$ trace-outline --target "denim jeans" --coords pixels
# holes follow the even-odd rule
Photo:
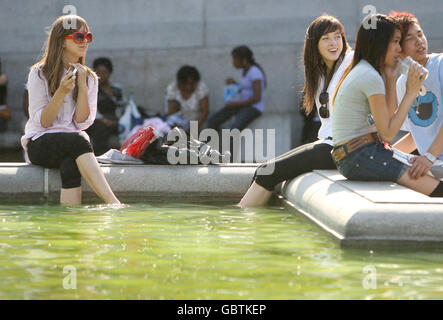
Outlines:
[[[379,143],[371,143],[356,150],[341,160],[336,163],[338,171],[344,176],[350,180],[373,181],[388,181],[397,182],[400,177],[405,173],[408,168],[408,166],[393,158],[393,152],[390,150],[385,148],[383,144]]]
[[[255,108],[251,106],[245,106],[247,107],[233,108],[227,108],[225,107],[218,111],[209,118],[208,121],[207,127],[220,131],[220,127],[222,124],[233,116],[236,115],[233,125],[231,125],[230,130],[237,129],[241,131],[247,127],[251,122],[261,115],[261,112]],[[230,142],[230,150],[232,156],[233,154],[234,139],[231,135]],[[221,151],[221,148],[217,149]]]
[[[245,106],[247,107],[235,108],[227,108],[225,107],[218,111],[209,118],[207,126],[218,131],[221,125],[235,115],[236,117],[233,124],[230,128],[231,130],[235,129],[242,130],[246,128],[251,122],[261,115],[261,112],[255,108],[251,106]]]

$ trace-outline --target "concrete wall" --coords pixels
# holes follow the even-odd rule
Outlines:
[[[121,1],[89,0],[67,1],[45,0],[38,1],[14,0],[2,0],[0,43],[0,52],[4,71],[9,75],[9,103],[13,109],[14,117],[11,127],[18,132],[23,129],[22,102],[23,86],[26,81],[29,66],[37,60],[45,38],[45,30],[62,12],[64,6],[70,4],[75,6],[78,14],[86,18],[96,38],[88,51],[87,62],[90,66],[94,58],[105,55],[111,57],[115,65],[113,79],[127,89],[129,85],[134,85],[137,103],[152,111],[163,111],[164,86],[173,79],[178,68],[183,64],[191,64],[197,66],[210,90],[211,113],[222,107],[222,94],[225,77],[231,76],[240,77],[239,72],[232,67],[230,52],[233,47],[240,44],[247,44],[253,49],[257,60],[265,69],[268,80],[268,86],[266,94],[267,114],[272,113],[273,122],[268,127],[274,126],[276,116],[283,125],[277,127],[277,137],[284,135],[293,139],[277,140],[278,154],[299,143],[302,122],[298,113],[299,91],[303,81],[303,70],[301,66],[301,52],[306,28],[315,17],[325,12],[337,16],[344,24],[349,40],[353,42],[357,28],[364,16],[361,9],[368,4],[375,5],[379,13],[388,13],[391,9],[412,11],[420,20],[430,43],[430,51],[442,51],[443,47],[443,0],[424,0],[419,2],[412,0],[374,0],[370,2],[359,0],[310,0],[137,0]]]

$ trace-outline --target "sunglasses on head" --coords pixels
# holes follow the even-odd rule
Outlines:
[[[319,97],[319,102],[321,103],[321,107],[319,109],[319,113],[320,117],[325,118],[329,118],[330,114],[327,105],[329,101],[329,96],[328,92],[322,92]]]
[[[91,43],[93,39],[93,36],[91,32],[84,33],[78,32],[76,32],[72,35],[63,37],[66,39],[73,39],[74,42],[78,44],[82,44],[85,40],[86,39],[88,43]]]

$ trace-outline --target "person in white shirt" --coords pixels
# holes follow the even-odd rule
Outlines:
[[[65,15],[56,19],[52,25],[46,43],[45,53],[42,59],[31,68],[28,78],[29,104],[29,119],[25,128],[25,133],[21,140],[27,162],[49,168],[59,168],[62,181],[62,188],[60,194],[60,204],[80,204],[82,196],[81,183],[82,176],[93,190],[108,204],[116,204],[120,203],[112,191],[95,157],[88,137],[84,130],[92,124],[95,118],[97,106],[98,79],[94,72],[85,65],[85,56],[89,45],[92,41],[92,34],[86,21],[81,17],[74,15]],[[76,29],[64,28],[75,25]]]
[[[403,127],[408,133],[394,145],[394,147],[409,154],[417,148],[420,155],[412,159],[412,166],[409,171],[411,177],[416,178],[428,174],[436,160],[443,160],[443,53],[437,53],[428,54],[428,48],[427,39],[420,25],[418,20],[413,14],[406,12],[397,12],[393,11],[390,15],[395,18],[402,28],[401,54],[402,58],[409,56],[429,71],[428,77],[424,81],[423,86],[425,89],[417,96],[416,100],[411,106]],[[397,81],[397,96],[400,101],[405,94],[406,88],[406,77],[402,75]]]
[[[240,100],[227,102],[225,106],[209,117],[207,126],[212,129],[219,130],[222,124],[231,118],[235,116],[234,123],[230,126],[230,130],[237,129],[241,131],[249,125],[253,120],[262,115],[265,109],[265,100],[266,78],[265,74],[262,68],[256,61],[253,52],[249,47],[243,45],[235,48],[231,51],[233,66],[237,69],[242,69],[242,75],[239,83],[240,87]],[[231,78],[227,78],[225,84],[236,84],[235,80]]]
[[[166,95],[168,111],[168,123],[172,126],[176,125],[181,127],[186,131],[188,131],[190,127],[190,121],[197,121],[199,127],[206,121],[209,111],[209,93],[208,88],[205,83],[201,80],[199,71],[194,66],[183,65],[178,71],[176,75],[176,80],[171,82],[168,86]]]
[[[224,107],[220,109],[209,117],[207,127],[216,130],[220,132],[222,125],[231,118],[235,117],[233,122],[230,126],[231,131],[236,129],[241,132],[244,129],[256,119],[262,115],[265,109],[265,93],[267,85],[266,75],[262,67],[257,63],[252,50],[247,45],[242,45],[234,48],[231,52],[233,66],[237,69],[242,69],[240,82],[238,84],[240,91],[239,100],[235,101],[231,100],[225,101]],[[233,152],[234,148],[234,141],[238,145],[240,137],[231,136],[229,145],[231,155],[234,156]],[[225,80],[227,85],[237,84],[234,79],[230,78]],[[232,162],[234,157],[230,158]]]
[[[311,113],[315,104],[320,117],[321,125],[318,134],[318,140],[312,143],[305,144],[259,166],[255,173],[252,184],[238,205],[244,207],[263,205],[267,203],[276,185],[283,181],[292,179],[304,173],[317,169],[336,169],[330,153],[333,147],[331,124],[331,115],[329,101],[337,83],[353,56],[353,52],[349,48],[343,26],[337,18],[327,15],[322,15],[314,20],[307,29],[304,47],[305,82],[303,89],[304,96],[303,107],[307,115]],[[271,166],[275,167],[270,175],[267,171]]]

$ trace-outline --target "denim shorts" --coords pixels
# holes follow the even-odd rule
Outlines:
[[[393,158],[393,152],[390,150],[385,148],[382,143],[373,143],[364,146],[355,151],[336,163],[339,172],[349,180],[372,181],[388,181],[397,182],[400,177],[405,173],[408,168],[408,166]]]

